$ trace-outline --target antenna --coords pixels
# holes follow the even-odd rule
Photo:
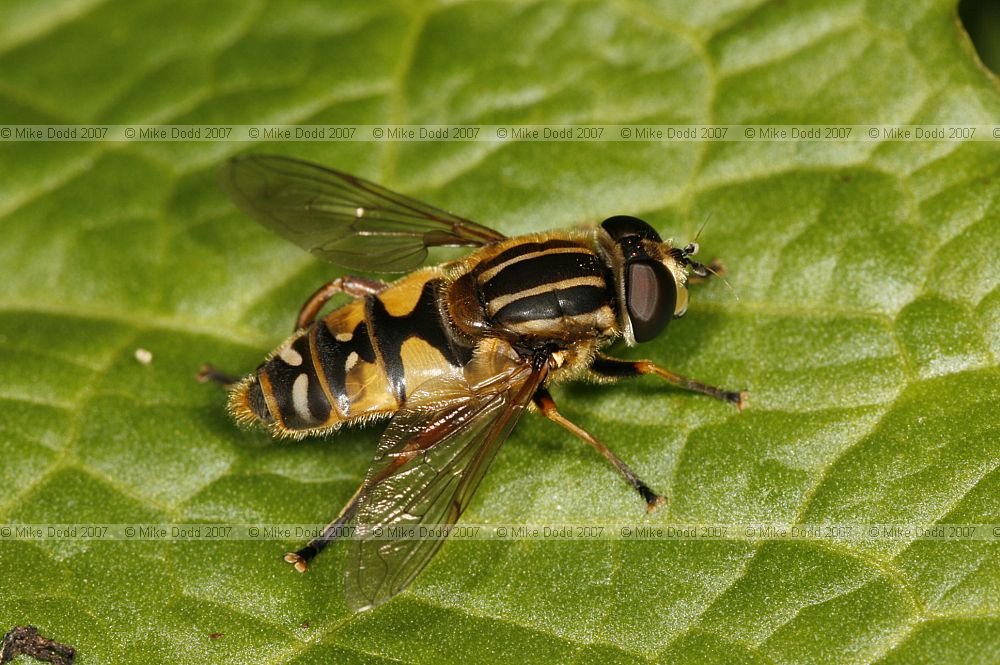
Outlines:
[[[737,291],[730,284],[720,273],[713,269],[710,265],[704,264],[700,264],[701,267],[722,281],[732,293],[737,301],[740,302],[740,298]]]
[[[692,244],[697,244],[698,241],[702,232],[713,215],[713,211],[709,211],[706,216],[693,241],[692,240]]]
[[[691,267],[694,274],[701,278],[707,277],[707,273],[710,273],[722,281],[731,292],[739,303],[740,298],[737,292],[727,280],[715,269],[709,264],[704,264],[689,258],[698,252],[699,248],[698,239],[712,216],[713,212],[709,210],[693,241],[680,250],[680,260],[684,263]]]

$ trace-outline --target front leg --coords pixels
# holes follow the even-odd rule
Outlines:
[[[748,397],[747,391],[729,391],[678,375],[658,366],[647,360],[640,360],[634,361],[612,358],[599,353],[590,367],[591,371],[599,376],[609,378],[625,378],[653,374],[683,389],[701,393],[733,404],[741,411],[747,405]]]

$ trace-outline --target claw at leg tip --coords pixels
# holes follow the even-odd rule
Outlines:
[[[293,565],[294,569],[299,573],[303,573],[307,571],[308,567],[306,560],[296,553],[286,553],[284,557],[285,561]]]
[[[656,495],[655,497],[647,502],[647,514],[651,513],[658,507],[666,503],[666,498],[661,495]]]

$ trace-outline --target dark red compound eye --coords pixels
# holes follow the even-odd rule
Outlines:
[[[626,266],[625,275],[626,308],[632,325],[633,334],[636,342],[643,342],[651,340],[660,334],[674,316],[677,299],[677,289],[675,280],[668,270],[661,262],[650,259],[632,261]]]
[[[643,241],[663,242],[655,229],[643,220],[630,216],[620,215],[605,219],[601,225],[616,243],[624,261],[625,305],[636,343],[648,341],[659,335],[674,316],[677,299],[677,286],[673,277],[663,263],[649,256]]]

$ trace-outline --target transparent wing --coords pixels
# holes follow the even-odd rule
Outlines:
[[[522,359],[504,342],[496,342],[496,347],[477,355],[465,370],[465,377],[430,380],[415,391],[407,400],[405,407],[394,416],[378,447],[366,479],[356,519],[357,528],[346,573],[347,602],[358,611],[381,604],[406,587],[426,565],[441,546],[447,530],[441,528],[425,529],[433,533],[421,538],[420,527],[454,524],[466,507],[502,443],[510,433],[545,376],[545,367],[537,369]]]
[[[323,259],[350,269],[380,272],[404,272],[419,266],[426,259],[428,246],[479,246],[502,240],[505,236],[483,226],[354,176],[295,159],[269,155],[246,155],[230,159],[220,170],[220,183],[237,205],[263,225]]]

